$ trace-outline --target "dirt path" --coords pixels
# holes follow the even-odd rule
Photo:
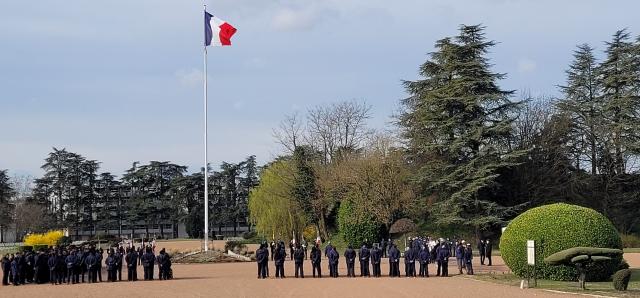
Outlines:
[[[510,297],[563,297],[563,295],[537,290],[520,290],[520,288],[466,279],[463,275],[446,278],[431,277],[427,279],[415,278],[388,278],[388,265],[385,259],[382,267],[383,277],[378,279],[370,278],[360,278],[350,279],[343,277],[335,279],[324,277],[320,279],[309,278],[311,267],[309,261],[305,263],[306,279],[293,279],[293,263],[288,260],[285,266],[286,279],[278,280],[272,278],[265,280],[257,280],[257,269],[255,263],[201,264],[193,264],[189,265],[175,264],[173,268],[176,279],[169,281],[136,282],[132,283],[126,282],[54,286],[48,285],[33,285],[0,287],[0,297],[116,297],[277,297],[281,298],[288,297],[413,297],[424,295],[431,297],[472,297],[476,298],[487,297],[493,298]],[[496,257],[493,269],[500,271],[506,268],[500,259]],[[338,272],[344,274],[347,270],[342,258]],[[476,264],[476,271],[486,271],[490,268]],[[327,263],[325,258],[322,264],[323,273],[327,274]],[[429,269],[432,276],[435,271],[435,266],[431,265]],[[274,271],[273,263],[269,263],[272,276]],[[455,266],[452,262],[450,272],[455,273]],[[356,274],[360,267],[356,264]]]

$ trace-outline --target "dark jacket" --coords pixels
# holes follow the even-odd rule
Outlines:
[[[327,256],[329,259],[330,264],[334,265],[338,263],[339,259],[339,255],[337,251],[335,249],[331,249],[328,254]]]
[[[47,264],[50,271],[52,271],[56,270],[57,262],[57,257],[53,255],[51,255],[48,260]]]
[[[369,262],[370,254],[370,252],[368,248],[364,245],[363,245],[360,250],[359,255],[360,260],[364,262]]]
[[[484,252],[485,250],[485,256],[486,256],[490,257],[492,253],[492,243],[485,243]]]
[[[265,252],[266,248],[262,247],[256,251],[256,262],[260,264],[263,263],[264,263],[266,256]]]
[[[86,269],[89,270],[90,270],[96,267],[96,264],[97,260],[94,254],[90,253],[85,257],[84,263],[85,262]]]
[[[437,257],[436,260],[439,261],[444,261],[446,262],[450,256],[450,249],[445,245],[441,245],[437,253]]]
[[[106,266],[108,271],[111,271],[116,269],[117,267],[117,261],[115,256],[113,255],[109,255],[105,261]]]
[[[286,257],[286,252],[285,248],[281,246],[281,247],[276,249],[274,256],[274,261],[276,265],[283,265]]]
[[[392,246],[389,250],[389,254],[390,262],[399,262],[400,254],[400,253],[396,246]]]
[[[430,259],[430,255],[429,251],[425,248],[424,248],[422,249],[421,249],[418,255],[419,262],[422,264],[428,264],[428,263]]]
[[[125,259],[128,267],[135,267],[137,264],[138,257],[138,253],[135,251],[131,251],[126,255]]]
[[[375,247],[373,248],[372,248],[370,252],[371,258],[371,263],[374,264],[380,264],[382,255],[382,251],[379,249]]]
[[[305,254],[304,249],[300,248],[296,248],[294,254],[294,259],[296,264],[301,264],[304,260]]]
[[[355,262],[356,254],[355,250],[348,248],[349,249],[345,250],[344,256],[348,264],[351,264]]]
[[[65,265],[67,269],[73,268],[76,264],[77,260],[77,256],[74,254],[69,254],[65,259]]]
[[[406,264],[410,264],[414,263],[416,258],[416,254],[413,248],[409,248],[405,253],[404,259]]]
[[[320,249],[315,246],[313,246],[311,250],[310,256],[312,263],[319,264],[321,261],[321,253]]]
[[[154,254],[150,252],[148,252],[144,254],[143,253],[142,260],[143,267],[153,267],[155,260],[156,259]]]
[[[470,264],[472,262],[473,256],[472,249],[469,245],[464,251],[464,260],[466,264]]]

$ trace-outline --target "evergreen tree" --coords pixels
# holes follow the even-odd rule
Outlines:
[[[296,202],[307,218],[306,220],[311,223],[318,224],[318,216],[314,211],[313,204],[317,198],[317,193],[316,178],[313,166],[313,161],[312,148],[305,146],[299,146],[295,148],[293,156],[293,164],[295,168],[295,172],[292,189],[292,195]]]
[[[501,222],[510,210],[494,202],[491,195],[501,187],[495,183],[500,170],[516,165],[518,157],[524,154],[524,150],[511,150],[508,145],[512,135],[513,115],[518,111],[519,103],[511,101],[512,91],[503,91],[496,83],[506,75],[491,71],[487,53],[496,43],[485,39],[482,25],[469,26],[461,25],[458,37],[441,39],[436,44],[436,50],[422,66],[419,72],[425,79],[405,82],[405,88],[411,96],[403,101],[405,110],[400,116],[399,123],[404,130],[404,136],[408,142],[408,150],[413,162],[418,168],[415,179],[421,185],[424,198],[435,198],[432,213],[437,223],[447,225],[462,225],[475,228],[476,232]]]
[[[635,45],[630,39],[629,33],[625,30],[619,30],[613,36],[612,41],[607,42],[606,57],[600,67],[600,73],[602,89],[602,100],[604,105],[603,118],[608,138],[602,150],[603,156],[602,172],[613,174],[625,174],[627,169],[627,159],[630,154],[640,152],[640,121],[639,117],[640,105],[640,56]]]
[[[14,196],[15,192],[10,183],[9,178],[7,174],[7,170],[0,170],[0,235],[4,236],[4,233],[7,227],[12,221],[13,209],[14,206],[11,202],[12,197]],[[4,241],[4,237],[0,238],[0,243]]]
[[[574,53],[574,60],[571,64],[566,72],[567,76],[567,86],[560,86],[565,98],[558,101],[557,105],[559,109],[567,114],[572,121],[573,125],[572,145],[576,147],[576,167],[580,168],[581,160],[584,155],[586,157],[591,169],[590,170],[592,175],[597,174],[599,145],[601,145],[603,106],[600,95],[600,82],[598,78],[597,63],[593,53],[593,48],[586,44],[582,44]]]

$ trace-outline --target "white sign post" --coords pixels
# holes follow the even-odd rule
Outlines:
[[[531,266],[533,266],[533,270],[534,286],[535,288],[537,286],[536,267],[536,250],[535,241],[533,240],[528,240],[527,243],[527,264]],[[529,274],[529,277],[531,277],[531,274]]]

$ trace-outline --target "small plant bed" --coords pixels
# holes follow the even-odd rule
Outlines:
[[[244,262],[244,261],[235,257],[231,256],[219,251],[210,251],[204,252],[186,253],[180,253],[173,256],[173,263],[189,264],[212,263],[223,263],[240,262]]]
[[[538,279],[537,284],[537,289],[543,289],[567,292],[585,294],[600,295],[614,297],[640,297],[640,269],[632,269],[631,279],[629,283],[627,291],[619,291],[615,290],[611,281],[599,282],[586,282],[586,290],[581,290],[578,282],[572,281],[555,281]],[[522,279],[521,278],[511,273],[498,274],[493,273],[489,274],[477,274],[472,277],[479,280],[519,287]],[[531,285],[533,285],[533,280],[531,280]]]

